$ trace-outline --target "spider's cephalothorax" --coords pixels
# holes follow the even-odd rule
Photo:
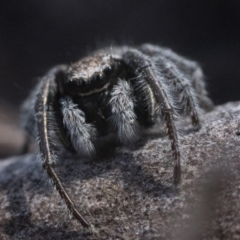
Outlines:
[[[125,46],[99,50],[69,66],[63,65],[54,68],[41,79],[29,98],[23,106],[23,119],[24,127],[30,134],[38,139],[41,158],[44,168],[56,187],[56,188],[75,218],[79,220],[84,227],[91,226],[76,209],[71,199],[63,186],[54,169],[54,163],[56,159],[56,153],[58,146],[63,145],[68,150],[84,156],[90,156],[95,153],[96,145],[100,138],[114,132],[120,142],[125,144],[136,140],[142,129],[154,125],[159,117],[165,121],[167,133],[171,142],[171,146],[174,163],[174,172],[173,177],[175,185],[180,182],[181,168],[181,153],[179,145],[178,134],[175,124],[175,115],[185,113],[190,115],[192,123],[197,130],[200,126],[199,119],[199,105],[206,109],[210,109],[213,103],[207,96],[202,72],[197,63],[186,59],[165,48],[148,44],[145,44],[135,48]]]

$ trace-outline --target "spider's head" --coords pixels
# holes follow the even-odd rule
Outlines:
[[[100,55],[95,55],[87,57],[71,65],[68,69],[67,73],[66,82],[67,92],[72,95],[79,96],[87,96],[99,92],[103,91],[107,89],[111,82],[112,77],[116,68],[116,64],[114,59],[108,54],[104,54]]]

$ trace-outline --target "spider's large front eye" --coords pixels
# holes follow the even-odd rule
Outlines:
[[[78,82],[79,89],[80,91],[84,91],[88,88],[88,84],[84,81],[80,81],[82,82]]]
[[[110,66],[106,67],[103,71],[103,73],[106,75],[104,76],[108,76],[111,75],[114,69],[113,70],[113,66],[111,67]]]
[[[70,80],[67,84],[67,90],[72,93],[79,92],[77,91],[84,92],[87,90],[88,90],[89,86],[83,78],[78,78],[80,79],[75,79],[71,81]]]
[[[101,86],[105,83],[106,79],[105,76],[98,74],[94,75],[91,80],[91,82],[94,84],[92,85],[99,87],[97,86]]]

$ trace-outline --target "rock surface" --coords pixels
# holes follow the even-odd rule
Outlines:
[[[181,147],[184,158],[182,162],[182,182],[176,189],[172,183],[173,163],[171,159],[170,144],[167,137],[153,134],[143,138],[130,148],[120,147],[92,161],[70,157],[58,161],[57,170],[64,184],[79,210],[93,226],[93,232],[85,231],[80,224],[69,216],[64,204],[49,182],[36,155],[32,154],[5,159],[0,162],[0,239],[110,239],[240,239],[240,102],[235,102],[216,107],[213,111],[202,115],[202,129],[195,133],[188,121],[184,120],[177,124],[182,133],[181,140]]]

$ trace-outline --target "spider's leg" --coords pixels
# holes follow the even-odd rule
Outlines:
[[[152,90],[148,83],[145,79],[140,76],[139,77],[131,79],[131,83],[133,87],[134,91],[134,95],[136,100],[135,109],[134,109],[136,113],[138,122],[142,125],[146,127],[150,127],[156,123],[157,117],[160,117],[161,113],[159,106],[156,101]]]
[[[33,90],[30,95],[24,102],[21,107],[21,125],[22,127],[25,131],[25,137],[24,142],[20,149],[19,154],[25,154],[29,152],[32,140],[32,138],[35,139],[37,138],[37,133],[35,115],[35,104],[38,92],[39,92],[39,83]]]
[[[63,123],[68,134],[70,138],[72,144],[74,148],[79,155],[88,156],[92,156],[95,152],[95,148],[93,143],[96,139],[96,130],[92,125],[85,122],[85,116],[84,112],[80,109],[79,109],[77,104],[73,103],[73,102],[70,96],[64,98],[62,98],[60,102],[61,102],[62,108]]]
[[[68,208],[75,218],[85,227],[89,228],[90,225],[82,216],[77,210],[73,202],[70,198],[64,187],[61,182],[54,169],[55,155],[52,149],[52,145],[50,141],[50,135],[52,130],[49,127],[49,117],[50,97],[50,93],[54,91],[55,87],[54,85],[55,71],[51,71],[42,81],[39,87],[39,91],[35,105],[36,119],[37,127],[38,131],[39,145],[43,167],[54,184],[57,190],[62,198],[65,202]]]
[[[117,130],[118,137],[120,140],[120,142],[126,144],[131,142],[137,138],[138,134],[138,124],[136,120],[136,115],[134,111],[134,101],[133,90],[128,82],[124,80],[119,79],[117,85],[114,86],[111,93],[111,98],[109,102],[110,107],[112,115],[109,119],[111,125],[114,130]]]
[[[199,100],[199,105],[206,110],[210,110],[213,108],[213,104],[207,93],[205,84],[204,75],[201,68],[197,62],[188,59],[177,54],[171,50],[171,49],[158,46],[149,44],[144,44],[140,46],[141,51],[150,56],[157,59],[156,60],[157,62],[158,57],[163,57],[170,61],[171,61],[177,66],[179,70],[185,74],[191,82],[192,86],[195,90],[197,96]]]
[[[186,75],[182,74],[174,63],[164,58],[161,59],[162,60],[160,64],[161,68],[162,71],[164,75],[168,80],[171,86],[171,89],[175,92],[180,96],[178,100],[180,103],[180,109],[182,109],[190,113],[192,124],[194,126],[198,129],[200,128],[199,112],[198,114],[199,108],[198,103],[195,91]],[[159,57],[159,63],[160,59]]]
[[[205,83],[204,76],[203,72],[201,68],[197,63],[193,62],[192,61],[193,66],[192,71],[190,78],[192,81],[192,85],[196,92],[198,97],[200,106],[207,111],[209,111],[213,109],[214,105],[212,101],[208,96],[208,92],[207,94]],[[186,66],[188,66],[187,64]]]
[[[25,140],[20,150],[20,154],[24,154],[28,152],[29,152],[32,140],[38,138],[37,127],[35,115],[35,108],[36,100],[38,96],[42,82],[40,81],[33,90],[28,98],[26,99],[21,107],[21,123],[22,127],[25,131]],[[72,147],[70,147],[70,144],[67,138],[66,138],[64,130],[62,121],[58,121],[53,127],[57,127],[58,129],[57,134],[60,140],[69,151],[73,151]],[[67,66],[63,65],[59,65],[51,70],[49,74],[57,73],[56,74],[55,78],[59,87],[62,87],[62,79],[63,73]],[[60,111],[59,112],[55,112],[55,116],[51,116],[51,118],[54,117],[54,122],[56,122],[56,120],[61,118]],[[55,102],[53,98],[52,97],[51,103]],[[50,94],[54,96],[55,98],[55,94]],[[59,93],[59,89],[56,91]],[[62,92],[59,94],[63,94]]]
[[[142,78],[146,80],[150,86],[153,92],[156,99],[157,103],[161,105],[161,109],[166,122],[168,135],[171,141],[171,148],[173,153],[173,157],[175,162],[174,171],[174,183],[177,184],[180,182],[181,174],[181,155],[179,147],[178,133],[175,125],[174,118],[174,109],[170,100],[168,93],[167,93],[165,84],[162,82],[164,81],[161,75],[157,70],[156,66],[154,66],[154,62],[151,61],[148,57],[137,50],[132,50],[130,49],[123,54],[123,59],[126,65],[133,70],[137,69],[136,74],[140,74]]]

